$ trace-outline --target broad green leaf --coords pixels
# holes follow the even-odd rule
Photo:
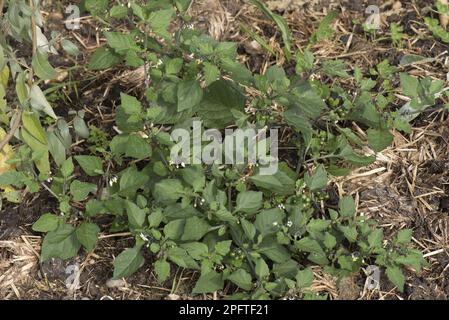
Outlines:
[[[177,108],[178,112],[186,110],[191,110],[200,103],[203,97],[203,91],[200,84],[197,80],[184,80],[178,84],[177,95]]]
[[[268,234],[272,234],[277,232],[282,224],[285,217],[283,210],[276,208],[264,210],[257,214],[256,219],[254,225],[260,233],[264,236]]]
[[[248,291],[252,289],[253,285],[252,284],[252,278],[250,274],[246,271],[243,269],[237,269],[239,270],[233,272],[230,276],[227,277],[227,280],[229,280],[241,288]]]
[[[30,103],[33,109],[39,111],[46,113],[49,116],[55,119],[57,119],[57,117],[42,91],[37,84],[33,84],[29,93]]]
[[[56,70],[49,64],[47,55],[39,50],[37,50],[36,53],[33,58],[32,63],[33,70],[36,75],[42,80],[51,80],[56,78],[58,74]]]
[[[339,211],[341,216],[346,217],[352,217],[355,215],[356,211],[355,203],[353,198],[351,196],[348,196],[341,198],[339,202]]]
[[[399,267],[395,266],[388,266],[386,270],[386,274],[388,278],[397,288],[400,292],[403,292],[405,283],[405,277],[402,271]]]
[[[99,47],[90,58],[89,63],[87,67],[91,70],[104,70],[112,67],[118,64],[122,59],[110,49],[103,47]]]
[[[314,277],[313,272],[310,268],[306,268],[306,269],[298,271],[297,275],[296,276],[296,280],[298,288],[303,289],[308,288],[312,285]]]
[[[156,273],[158,281],[162,283],[163,282],[167,280],[170,274],[170,264],[165,260],[157,260],[154,264],[154,269]]]
[[[94,193],[98,190],[96,185],[91,183],[81,182],[77,180],[74,180],[70,185],[70,192],[73,197],[74,202],[75,201],[84,201],[87,197],[89,193]]]
[[[382,229],[374,229],[368,236],[368,243],[371,249],[372,248],[380,248],[382,247],[382,243],[384,238],[383,231]]]
[[[237,195],[236,211],[244,212],[245,213],[252,214],[256,212],[261,208],[263,200],[263,193],[261,192],[249,191],[244,191],[246,192],[242,192]]]
[[[412,230],[410,229],[403,229],[399,231],[396,237],[396,243],[401,244],[407,244],[411,242],[412,236]]]
[[[116,257],[113,264],[114,266],[113,278],[118,279],[129,276],[136,272],[144,263],[144,259],[141,253],[140,247],[136,247],[132,248],[129,248],[125,250]]]
[[[223,80],[219,80],[214,82],[209,86],[205,90],[204,96],[197,110],[197,112],[201,117],[206,127],[213,128],[223,128],[235,121],[231,110],[233,109],[243,111],[245,104],[245,97],[239,88],[237,87],[229,81]]]
[[[390,146],[393,141],[393,135],[388,131],[390,130],[382,129],[368,129],[367,132],[367,137],[369,145],[375,152],[379,152]]]
[[[103,166],[102,161],[99,157],[83,155],[79,155],[74,157],[75,159],[87,175],[92,176],[96,176],[104,174],[103,170]]]
[[[87,251],[92,251],[95,247],[98,240],[98,233],[100,232],[100,228],[94,223],[87,222],[83,222],[76,230],[76,234],[77,238]]]
[[[220,75],[220,71],[217,66],[213,65],[213,64],[208,62],[204,62],[204,74],[206,85],[207,86],[208,86],[217,80],[219,80],[218,79]]]
[[[184,189],[181,182],[175,179],[165,179],[155,184],[153,196],[154,196],[155,200],[163,204],[168,204],[177,202],[182,196],[184,192]]]
[[[304,179],[308,187],[312,192],[324,189],[327,185],[328,179],[326,171],[323,165],[319,165],[313,175],[309,175],[306,171]]]
[[[68,53],[69,55],[77,57],[75,56],[77,56],[81,53],[78,47],[71,41],[66,39],[62,39],[61,41],[61,45],[64,51]]]
[[[186,241],[197,241],[201,239],[210,229],[210,225],[203,219],[196,217],[187,218],[184,227],[183,234],[181,238],[181,240]]]
[[[145,211],[137,206],[137,205],[130,201],[128,201],[127,204],[127,213],[129,224],[131,227],[135,228],[139,228],[143,227],[144,224],[146,219],[146,215]]]
[[[33,224],[32,229],[34,230],[32,231],[41,232],[48,232],[56,230],[61,222],[62,222],[62,219],[54,214],[47,213],[43,215]]]
[[[255,272],[258,278],[261,280],[269,276],[270,272],[269,268],[265,261],[261,258],[258,258],[255,264]]]
[[[41,261],[43,262],[51,258],[55,258],[68,259],[74,257],[77,253],[81,245],[77,239],[75,233],[75,229],[71,225],[65,224],[60,224],[58,228],[55,230],[48,232],[44,239],[42,244],[41,257]]]
[[[192,292],[192,293],[196,294],[205,293],[209,293],[217,291],[223,289],[224,283],[222,275],[214,271],[210,271],[210,272],[201,275],[196,284]]]

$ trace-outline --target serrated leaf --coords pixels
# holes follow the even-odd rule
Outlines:
[[[400,292],[403,292],[405,283],[405,277],[402,271],[399,267],[393,266],[388,266],[386,270],[386,274],[388,278],[397,288]]]
[[[200,84],[197,80],[184,80],[178,84],[177,95],[177,108],[178,112],[186,110],[191,110],[200,103],[203,97],[203,91]]]

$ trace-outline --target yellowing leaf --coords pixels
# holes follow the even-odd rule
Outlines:
[[[1,83],[5,89],[7,87],[9,76],[9,68],[6,66],[5,66],[0,74],[0,79]]]
[[[14,153],[12,147],[8,144],[6,144],[3,148],[3,149],[0,153],[0,174],[2,174],[9,171],[14,169],[15,167],[16,166],[6,163],[13,155]],[[6,135],[6,133],[4,129],[0,128],[0,141],[2,141]]]

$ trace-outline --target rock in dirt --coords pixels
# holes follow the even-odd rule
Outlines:
[[[121,279],[117,279],[117,280],[110,278],[112,279],[107,280],[106,282],[106,286],[109,288],[118,288],[123,287],[127,284],[126,283],[125,281]]]

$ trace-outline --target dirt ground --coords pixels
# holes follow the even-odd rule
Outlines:
[[[382,225],[387,236],[403,228],[413,228],[413,244],[422,250],[429,264],[420,274],[408,273],[405,293],[399,294],[384,278],[379,291],[363,290],[366,277],[363,273],[339,283],[315,267],[314,291],[328,294],[333,299],[449,299],[449,119],[445,110],[424,113],[414,121],[412,134],[406,137],[396,131],[393,145],[377,155],[377,163],[354,172],[350,176],[334,179],[333,187],[340,194],[353,194],[357,200],[359,213],[375,218]],[[37,195],[29,196],[18,206],[5,205],[0,213],[0,297],[7,299],[193,299],[189,294],[195,273],[174,269],[170,280],[162,285],[158,283],[151,268],[151,256],[146,256],[146,265],[137,273],[125,281],[108,281],[112,276],[112,262],[115,256],[128,246],[131,240],[128,234],[103,235],[95,251],[68,261],[53,260],[43,265],[39,263],[41,236],[32,232],[31,226],[41,214],[55,211],[57,204],[44,192]],[[408,73],[446,79],[449,47],[435,40],[428,32],[423,23],[423,17],[431,11],[429,0],[380,1],[281,0],[268,2],[269,7],[286,18],[293,33],[296,47],[304,47],[314,28],[329,10],[335,8],[342,12],[339,19],[333,26],[336,35],[333,40],[319,42],[313,49],[317,59],[335,57],[366,69],[387,58],[396,66],[405,54],[417,54],[434,59],[428,62],[405,67]],[[263,71],[276,62],[282,63],[284,58],[279,43],[280,35],[272,24],[251,6],[239,0],[195,0],[190,9],[196,27],[206,29],[215,37],[239,42],[240,57],[253,71]],[[136,74],[120,73],[106,83],[102,77],[83,82],[80,88],[82,99],[76,102],[85,109],[90,124],[112,127],[114,115],[111,111],[118,100],[120,90],[140,91]],[[365,9],[370,4],[377,4],[381,9],[383,26],[380,32],[388,32],[388,25],[393,22],[400,22],[408,36],[401,50],[381,41],[368,41],[362,30],[353,27],[352,20],[366,18]],[[85,19],[79,33],[69,35],[85,49],[86,54],[97,47],[95,26],[91,20]],[[238,25],[243,21],[268,40],[269,45],[278,53],[276,57],[267,54],[254,44]],[[63,7],[46,0],[48,7],[43,8],[48,25],[62,25]],[[79,287],[67,288],[66,279],[72,275],[66,273],[67,266],[75,266],[80,272]],[[194,299],[217,299],[222,296],[198,296]],[[232,294],[227,287],[221,295]],[[61,107],[57,112],[63,113],[66,108]],[[398,98],[398,106],[405,102]],[[68,61],[55,61],[62,65]]]

